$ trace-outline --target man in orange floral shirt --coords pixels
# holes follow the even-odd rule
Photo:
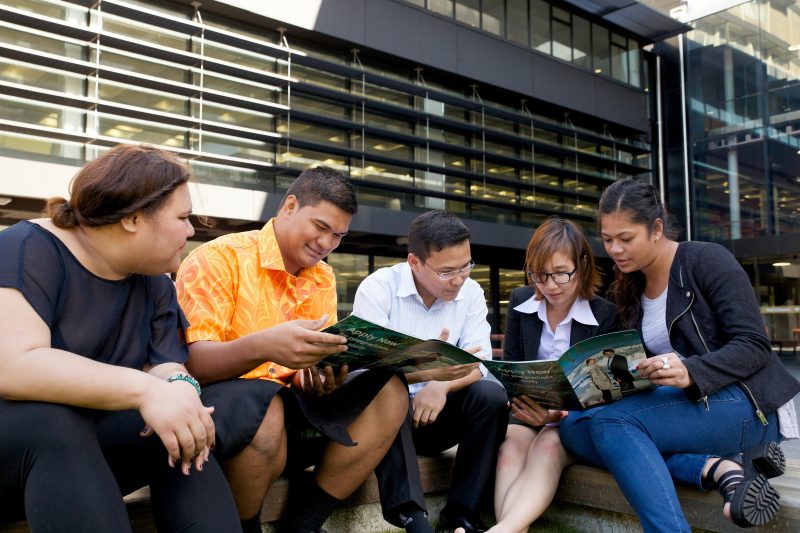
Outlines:
[[[186,259],[177,274],[178,299],[191,325],[187,332],[190,354],[187,367],[200,382],[213,384],[204,389],[204,400],[215,407],[214,419],[217,429],[216,450],[234,493],[244,531],[261,531],[259,512],[267,490],[288,464],[304,467],[317,462],[313,478],[300,476],[301,487],[293,492],[281,525],[283,531],[316,532],[335,507],[359,486],[384,456],[407,413],[407,392],[402,381],[390,373],[366,372],[345,381],[347,369],[335,376],[329,366],[319,371],[314,365],[325,356],[346,350],[346,338],[316,331],[336,321],[335,279],[331,267],[321,260],[335,250],[347,232],[357,205],[354,186],[348,178],[331,168],[319,167],[303,171],[288,190],[277,215],[260,230],[226,235],[198,247]],[[326,437],[322,454],[310,454],[296,436],[312,427]]]

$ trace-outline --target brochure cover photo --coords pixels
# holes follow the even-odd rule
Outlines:
[[[527,361],[513,362],[489,361],[483,362],[505,387],[509,397],[527,395],[544,406],[555,409],[580,410],[597,405],[610,403],[628,395],[653,387],[649,380],[639,375],[638,364],[647,357],[637,330],[625,330],[591,338],[572,345],[558,360],[544,361]]]

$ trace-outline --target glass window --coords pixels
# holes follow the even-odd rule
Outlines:
[[[325,260],[333,269],[336,278],[337,308],[338,318],[343,319],[351,313],[355,295],[358,287],[361,281],[368,276],[369,256],[334,252]]]
[[[483,0],[482,5],[482,14],[481,25],[482,29],[493,34],[503,36],[504,34],[505,17],[503,0]]]
[[[592,24],[592,34],[593,68],[595,73],[610,76],[610,61],[609,38],[609,30],[597,24]]]
[[[348,132],[301,121],[294,119],[290,123],[290,127],[289,135],[293,138],[305,140],[316,143],[326,145],[338,145],[349,146]]]
[[[240,96],[258,101],[275,102],[277,98],[278,91],[273,87],[238,78],[221,75],[217,75],[205,72],[203,79],[203,84],[204,88],[210,89],[226,93],[235,96]],[[196,83],[199,84],[199,73],[195,71]]]
[[[76,95],[85,95],[85,84],[86,76],[35,65],[31,65],[11,60],[0,60],[0,80],[13,83]]]
[[[79,166],[84,164],[82,144],[65,141],[31,137],[26,135],[19,135],[8,132],[4,133],[0,132],[0,154],[6,155],[10,157],[28,156],[32,155],[43,160],[52,160],[63,161],[74,166]],[[0,113],[2,113],[3,103],[0,99]]]
[[[241,159],[269,163],[274,163],[275,159],[275,149],[274,145],[258,140],[204,132],[202,135],[202,148],[203,152]]]
[[[81,9],[81,18],[85,18],[86,10],[77,6],[67,4],[61,5],[57,5],[49,1],[31,0],[15,0],[13,6],[18,9],[31,12],[41,16],[44,16],[60,20],[65,20],[73,17],[75,11]]]
[[[250,68],[271,73],[277,71],[277,60],[273,57],[255,53],[241,48],[236,48],[231,46],[206,41],[203,43],[203,52],[206,57],[232,63],[238,66]],[[193,43],[193,51],[199,54],[201,50],[201,43],[196,40]],[[214,64],[209,64],[209,68],[214,68]]]
[[[265,131],[275,132],[275,121],[274,116],[246,109],[218,104],[213,104],[206,101],[202,103],[202,119],[206,121],[210,121],[222,123],[228,125]],[[200,117],[200,102],[196,100],[192,100],[192,116],[196,117]]]
[[[230,187],[269,192],[275,192],[275,178],[265,172],[252,169],[199,161],[189,161],[192,168],[192,174],[198,182]],[[199,208],[204,207],[201,201]]]
[[[116,51],[103,47],[101,50],[101,63],[105,66],[149,76],[175,82],[190,83],[190,71],[189,67],[173,63],[166,62],[137,54],[128,53],[124,53]]]
[[[566,61],[572,61],[571,27],[570,16],[570,12],[554,7],[552,9],[552,52],[553,56]]]
[[[346,90],[348,83],[347,79],[343,76],[326,72],[294,63],[293,62],[291,70],[292,77],[310,84],[329,88],[337,90]]]
[[[285,146],[281,146],[277,158],[277,163],[296,169],[305,169],[321,163],[341,171],[348,172],[348,160],[343,157],[327,153],[310,150],[292,145],[290,150],[287,150]]]
[[[367,181],[387,183],[395,185],[410,187],[414,187],[414,179],[411,171],[407,168],[388,164],[380,162],[375,162],[368,159],[363,161],[363,169],[360,162],[352,167],[350,172],[351,176],[369,179]]]
[[[99,122],[99,135],[157,145],[183,148],[186,147],[188,130],[184,128],[172,127],[156,123],[144,121],[136,121],[122,117],[101,114]]]
[[[105,31],[134,39],[158,46],[185,51],[189,49],[189,39],[188,35],[172,31],[162,27],[157,27],[131,20],[121,18],[114,15],[104,14],[102,18],[102,27]]]
[[[414,134],[414,124],[408,121],[396,118],[392,118],[379,114],[367,111],[365,116],[367,125],[406,134]]]
[[[432,11],[449,17],[453,17],[453,0],[428,0],[428,9]]]
[[[86,60],[88,56],[88,47],[82,43],[73,42],[61,36],[52,35],[52,37],[6,27],[0,27],[0,42],[7,43],[12,45],[52,54],[73,59]]]
[[[526,277],[523,269],[523,265],[520,265],[520,269],[499,269],[499,308],[500,314],[498,322],[498,328],[501,333],[505,331],[506,318],[508,309],[508,304],[512,290],[526,285]]]
[[[175,114],[188,115],[188,98],[160,91],[151,90],[120,83],[101,80],[99,86],[99,95],[102,100]]]
[[[632,86],[640,87],[641,85],[640,66],[641,68],[640,60],[639,43],[632,39],[628,39],[628,62],[630,77],[629,81]]]
[[[629,77],[627,59],[627,40],[623,37],[612,32],[611,37],[611,72],[614,79],[627,83],[629,81]]]
[[[572,19],[573,38],[572,45],[573,58],[572,62],[586,68],[591,68],[591,38],[590,23],[585,19],[577,16],[573,14]]]
[[[405,107],[409,107],[413,106],[413,98],[407,93],[384,87],[368,82],[364,83],[364,89],[366,97],[392,104],[396,104]],[[362,90],[362,85],[360,80],[354,84],[352,93],[360,94]]]
[[[531,0],[531,37],[530,46],[534,49],[549,55],[552,53],[551,45],[550,24],[550,7],[549,3],[543,0]]]
[[[351,111],[349,106],[336,102],[324,100],[297,94],[291,95],[291,108],[300,111],[304,111],[324,116],[349,120],[351,119]]]
[[[79,110],[72,110],[63,106],[46,105],[27,100],[2,96],[0,100],[0,119],[42,126],[52,128],[67,129],[73,131],[83,131],[83,122],[86,112]]]
[[[467,24],[474,27],[480,27],[480,0],[455,0],[455,10],[456,20]]]
[[[396,140],[380,138],[373,135],[367,134],[365,141],[365,152],[395,159],[412,160],[412,152],[409,146]],[[354,139],[360,139],[360,134],[355,134]],[[355,141],[353,146],[359,147],[359,143]]]
[[[509,40],[522,44],[527,46],[529,42],[528,29],[529,18],[527,8],[527,0],[507,0],[508,21],[507,28],[507,36]]]

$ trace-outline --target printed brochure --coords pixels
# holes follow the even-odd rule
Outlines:
[[[482,362],[505,388],[509,397],[527,395],[545,407],[553,409],[578,410],[614,401],[626,396],[653,387],[650,381],[640,375],[636,367],[646,356],[637,330],[629,330],[611,333],[587,339],[572,346],[558,360],[538,361],[507,361],[483,360],[449,343],[436,339],[424,340],[392,330],[354,316],[350,316],[322,331],[345,336],[348,340],[348,351],[324,358],[318,366],[331,366],[337,369],[346,364],[349,371],[389,366],[397,368],[405,373],[429,370],[447,366]]]

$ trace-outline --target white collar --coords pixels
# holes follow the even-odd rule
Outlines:
[[[585,325],[594,326],[600,325],[597,320],[592,311],[588,301],[579,297],[573,304],[564,322],[572,319]],[[546,315],[543,319],[542,317],[546,312],[546,306],[542,304],[545,300],[537,300],[535,295],[514,308],[517,311],[528,314],[538,314],[541,320],[546,322]]]

